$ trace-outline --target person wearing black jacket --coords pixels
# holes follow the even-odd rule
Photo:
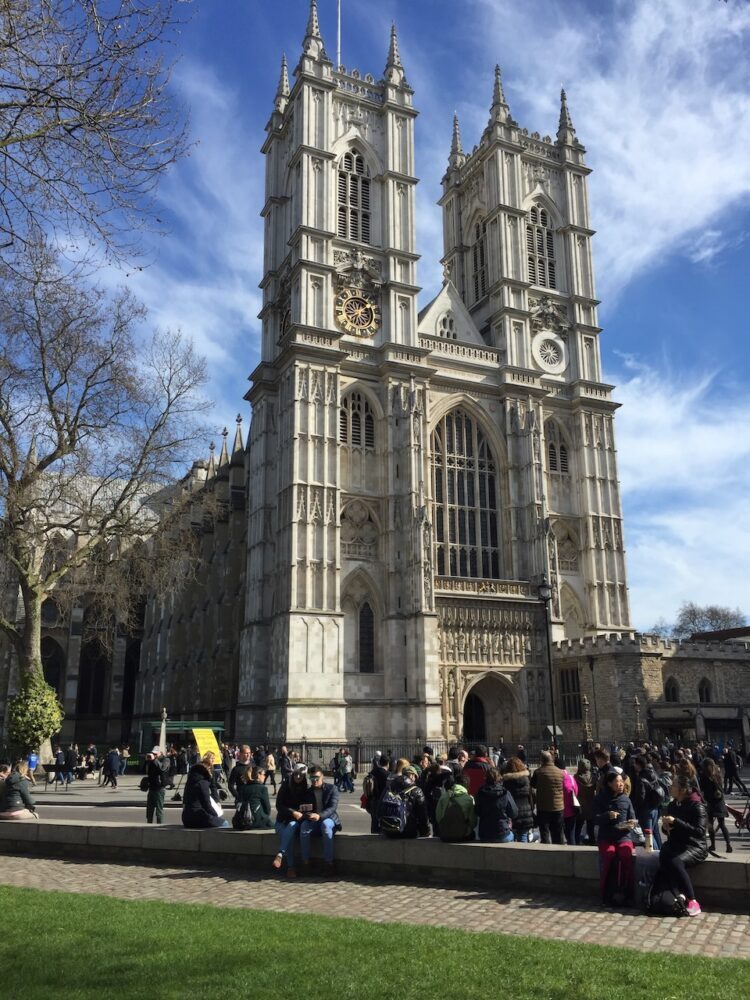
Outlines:
[[[700,789],[706,805],[711,850],[715,852],[715,822],[725,838],[726,853],[732,853],[733,849],[731,843],[725,820],[728,815],[728,811],[722,786],[721,772],[716,762],[708,757],[704,757],[700,778]]]
[[[631,785],[630,797],[633,804],[638,821],[642,828],[646,839],[646,849],[650,851],[652,845],[658,850],[662,846],[658,828],[659,822],[659,810],[662,798],[661,787],[656,774],[652,766],[644,755],[638,755],[632,760]]]
[[[443,791],[451,787],[455,782],[456,773],[448,764],[435,761],[428,770],[426,779],[423,785],[429,822],[431,826],[433,837],[439,838],[439,826],[436,813],[438,803]]]
[[[218,802],[218,797],[212,794],[214,786],[213,776],[203,761],[190,768],[185,787],[182,815],[182,823],[186,828],[201,829],[221,828],[229,825],[226,819],[218,815],[211,802]]]
[[[377,806],[386,788],[388,777],[388,770],[384,765],[382,755],[378,752],[373,758],[371,770],[368,775],[372,780],[374,788],[372,795],[368,796],[366,800],[366,811],[371,815],[371,833],[375,834],[379,833],[379,828],[377,814]]]
[[[290,772],[291,778],[282,782],[276,800],[277,819],[274,827],[280,839],[280,848],[273,861],[273,868],[277,871],[281,869],[285,861],[287,865],[287,877],[295,878],[297,874],[294,864],[294,845],[304,813],[302,806],[308,798],[307,766],[301,763]],[[285,748],[282,748],[282,762],[285,755]]]
[[[502,775],[498,768],[492,766],[488,771],[486,781],[474,797],[475,801],[475,812],[478,819],[478,830],[479,840],[483,842],[504,843],[515,841],[511,827],[511,823],[518,815],[518,809],[512,795],[504,785]]]
[[[519,842],[528,842],[530,833],[534,825],[534,818],[531,787],[530,782],[530,774],[521,758],[513,755],[506,763],[503,769],[503,784],[512,797],[517,809],[517,815],[514,819],[513,826],[514,839]]]
[[[154,747],[151,753],[146,755],[146,775],[148,782],[146,805],[146,811],[147,823],[152,824],[155,816],[157,825],[161,825],[164,820],[164,808],[165,788],[168,782],[168,773],[169,765],[160,747]]]
[[[300,807],[304,815],[300,830],[300,842],[303,866],[309,865],[310,851],[310,840],[312,836],[320,836],[323,841],[324,864],[329,868],[333,868],[334,844],[334,834],[343,828],[337,812],[339,797],[339,791],[334,785],[325,783],[322,768],[313,765],[308,771],[310,784],[307,795]]]
[[[246,773],[248,769],[253,766],[253,756],[249,745],[243,745],[240,750],[239,756],[237,761],[232,768],[228,780],[228,789],[231,796],[236,800],[239,798],[238,786],[241,779]]]
[[[708,821],[706,808],[693,780],[685,773],[676,773],[671,790],[673,799],[662,819],[662,829],[669,837],[660,852],[660,871],[667,884],[676,894],[684,896],[689,916],[701,914],[701,908],[695,897],[694,889],[686,868],[700,863],[706,859],[708,852],[706,834]]]
[[[430,832],[428,812],[424,793],[416,782],[417,776],[415,768],[407,767],[400,774],[393,777],[388,787],[391,792],[402,797],[406,805],[406,819],[405,828],[402,833],[389,833],[385,835],[391,839],[406,839],[429,836]]]

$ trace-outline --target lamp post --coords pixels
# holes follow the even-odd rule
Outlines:
[[[558,743],[558,732],[556,720],[556,710],[552,658],[550,603],[552,596],[552,587],[544,575],[538,589],[538,595],[540,602],[544,605],[545,627],[548,674],[550,694],[550,703],[552,724],[553,746],[558,758],[558,767],[562,761],[562,756]]]
[[[585,693],[582,698],[583,714],[583,735],[586,753],[590,752],[592,740],[592,728],[590,723],[589,708],[589,700]]]
[[[643,728],[641,720],[640,703],[637,695],[635,695],[633,703],[635,711],[635,734],[637,743],[640,744]]]

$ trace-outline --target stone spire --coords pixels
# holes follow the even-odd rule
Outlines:
[[[209,446],[209,452],[210,452],[207,469],[207,478],[213,478],[216,474],[215,451],[215,443],[212,441]]]
[[[459,119],[457,113],[454,113],[452,138],[451,147],[449,158],[449,168],[457,168],[463,165],[465,161],[465,157],[462,144]]]
[[[310,0],[310,8],[305,37],[303,41],[303,53],[315,59],[328,59],[321,34],[319,25],[317,0]]]
[[[564,145],[572,145],[577,143],[577,138],[568,107],[565,89],[561,89],[561,105],[559,123],[557,134],[557,142]]]
[[[274,106],[276,111],[283,113],[287,105],[290,91],[287,60],[285,54],[282,57],[280,76],[274,102]]]
[[[399,51],[397,32],[395,23],[391,24],[389,50],[384,75],[386,81],[394,85],[398,85],[403,82],[405,74]]]
[[[493,98],[491,108],[491,123],[498,122],[504,123],[510,121],[510,111],[504,93],[500,69],[499,65],[495,65],[495,71],[493,93]]]
[[[222,432],[222,444],[218,464],[218,468],[221,469],[229,464],[229,457],[227,445],[228,430],[225,426]]]
[[[243,460],[244,452],[244,447],[242,435],[242,417],[239,413],[236,418],[236,429],[232,451],[232,463],[240,462]]]

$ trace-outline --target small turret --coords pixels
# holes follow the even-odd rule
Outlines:
[[[384,78],[387,83],[397,86],[404,82],[405,76],[404,70],[400,55],[398,43],[397,32],[395,23],[392,23],[390,35],[390,41],[387,61],[384,73]]]
[[[561,105],[559,123],[557,134],[557,143],[564,145],[576,145],[578,141],[569,111],[567,101],[566,93],[563,88],[561,91]]]
[[[500,67],[496,64],[493,91],[493,98],[490,113],[491,113],[490,124],[496,123],[506,123],[511,121],[510,110],[505,98],[502,81]]]
[[[317,0],[310,0],[310,8],[305,37],[303,41],[303,53],[308,56],[314,59],[323,59],[328,60],[320,30],[318,14]]]
[[[452,138],[451,147],[449,158],[449,169],[456,169],[461,167],[464,163],[466,158],[462,147],[462,143],[459,120],[457,113],[454,113]]]
[[[290,90],[287,60],[285,54],[282,57],[280,76],[274,102],[274,109],[282,114],[287,107]]]

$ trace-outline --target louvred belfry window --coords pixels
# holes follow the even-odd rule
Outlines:
[[[546,209],[536,205],[531,208],[526,229],[527,237],[528,271],[528,280],[532,284],[553,289],[557,287],[554,236],[549,215]]]
[[[338,179],[338,202],[337,235],[341,238],[367,244],[371,243],[370,184],[369,171],[361,155],[352,151],[344,155],[339,166]]]
[[[501,578],[501,566],[497,471],[495,461],[486,438],[474,419],[460,408],[445,416],[432,434],[432,461],[436,555],[438,575],[475,578]]]
[[[474,242],[471,252],[472,256],[472,273],[474,298],[475,302],[486,296],[487,292],[486,240],[486,223],[475,225]]]
[[[346,396],[341,405],[339,416],[339,443],[370,451],[375,451],[375,425],[374,416],[369,403],[361,393],[353,392]]]

